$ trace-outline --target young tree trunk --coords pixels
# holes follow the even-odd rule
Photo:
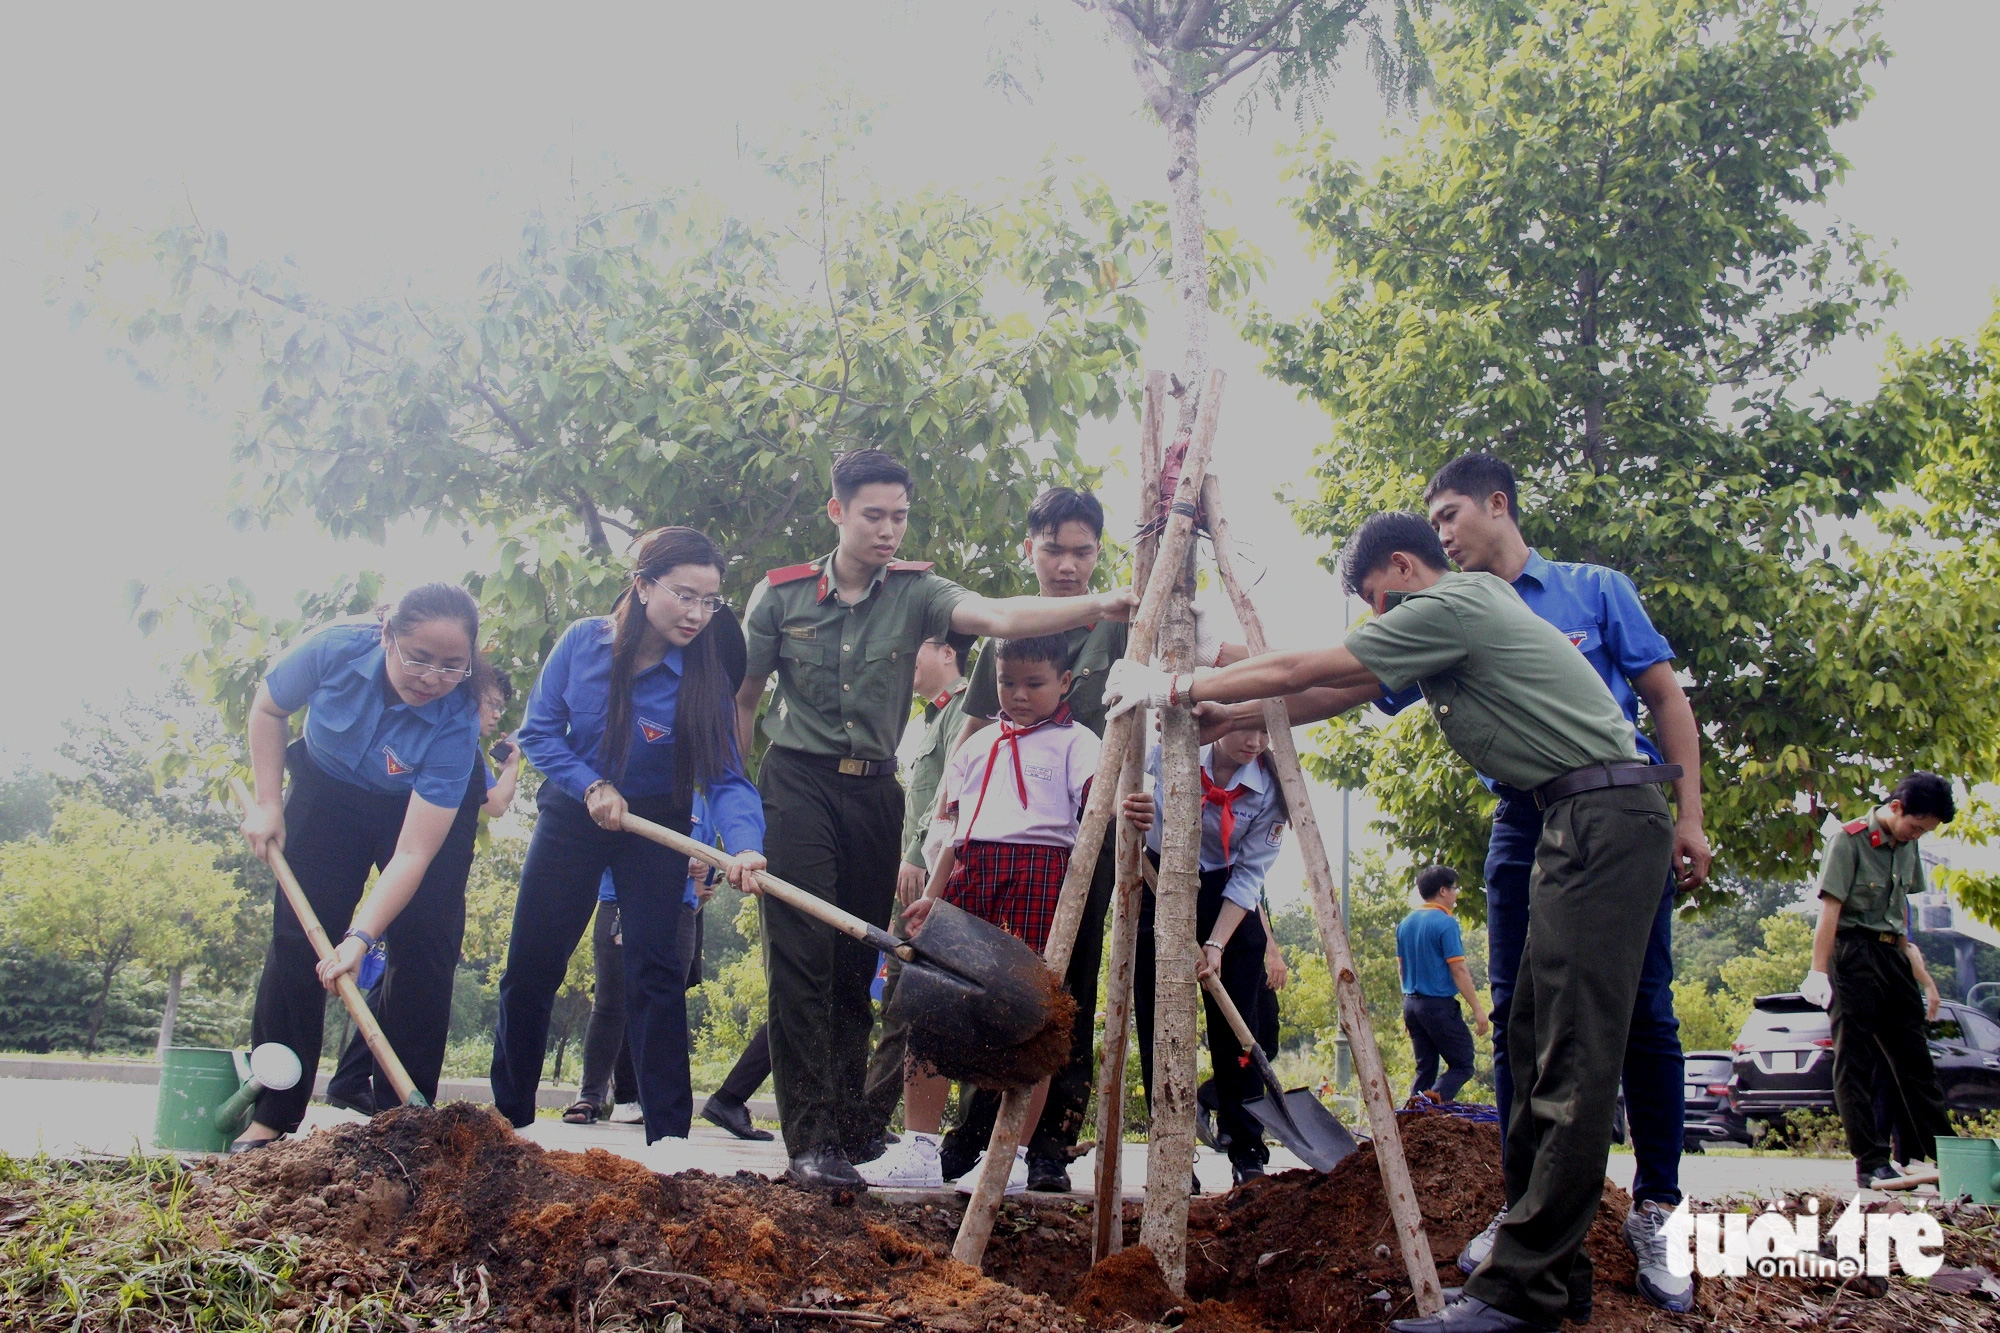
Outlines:
[[[120,962],[114,959],[105,961],[101,968],[99,991],[92,1007],[84,1052],[87,1058],[94,1056],[108,1005],[108,994]]]
[[[1170,225],[1174,287],[1182,313],[1185,342],[1181,378],[1187,392],[1183,395],[1174,440],[1186,439],[1193,427],[1201,383],[1209,364],[1209,287],[1205,248],[1205,224],[1198,153],[1198,106],[1191,93],[1175,86],[1170,95],[1170,110],[1164,118],[1169,138]]]
[[[1194,975],[1197,953],[1195,918],[1202,819],[1196,720],[1187,709],[1168,709],[1162,716],[1162,783],[1158,797],[1162,848],[1155,900],[1155,1010],[1148,1173],[1140,1242],[1151,1248],[1172,1291],[1185,1294],[1187,1218],[1195,1150],[1196,1054],[1199,988]],[[1180,584],[1170,602],[1162,633],[1163,663],[1173,669],[1187,670],[1193,656],[1192,558],[1172,574]]]
[[[163,1062],[168,1049],[173,1043],[173,1037],[184,977],[184,969],[176,967],[169,973],[167,994],[156,1047],[156,1059]]]

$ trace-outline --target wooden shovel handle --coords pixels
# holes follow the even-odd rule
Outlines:
[[[765,895],[823,922],[857,940],[910,961],[914,954],[904,943],[859,917],[816,895],[807,892],[765,871],[754,872]],[[623,817],[624,829],[705,863],[719,871],[733,867],[733,859],[719,849],[699,842],[667,827],[627,812]]]
[[[1238,1041],[1242,1050],[1247,1054],[1260,1048],[1244,1019],[1217,975],[1209,975],[1200,978],[1201,985],[1217,1005]]]
[[[336,982],[338,993],[379,1067],[384,1071],[401,1103],[410,1106],[428,1106],[428,1101],[415,1086],[387,1040],[351,973],[343,973]],[[281,851],[271,845],[265,857],[318,956],[323,961],[333,957],[336,950]],[[255,807],[251,795],[240,777],[230,778],[231,791],[246,816]]]

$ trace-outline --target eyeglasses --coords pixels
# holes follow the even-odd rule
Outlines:
[[[674,588],[655,580],[649,580],[663,592],[674,598],[683,611],[699,608],[704,614],[712,616],[724,609],[727,604],[724,599],[717,595],[701,595]]]
[[[400,652],[400,644],[394,635],[389,635],[392,649],[406,671],[419,676],[432,676],[458,683],[467,679],[473,674],[471,668],[448,667],[426,661],[407,658]]]

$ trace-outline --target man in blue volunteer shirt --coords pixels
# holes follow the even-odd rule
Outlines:
[[[1451,1102],[1474,1071],[1475,1045],[1457,1005],[1457,996],[1464,995],[1480,1036],[1486,1035],[1489,1026],[1465,960],[1461,929],[1454,914],[1459,888],[1457,873],[1446,866],[1431,865],[1419,872],[1415,883],[1422,903],[1396,927],[1396,949],[1405,1027],[1411,1039],[1416,1067],[1411,1098],[1424,1095],[1434,1102]],[[1440,1056],[1447,1067],[1439,1079]]]

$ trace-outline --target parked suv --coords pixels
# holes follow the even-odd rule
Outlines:
[[[1791,1110],[1831,1111],[1833,1051],[1829,1015],[1797,993],[1758,996],[1733,1048],[1730,1109],[1747,1120],[1772,1120]],[[1949,1110],[1976,1114],[2000,1108],[2000,1024],[1975,1008],[1949,1001],[1941,1006],[1938,1019],[1929,1024],[1930,1049]]]
[[[1732,1053],[1728,1051],[1700,1051],[1684,1053],[1685,1109],[1684,1150],[1699,1153],[1707,1143],[1750,1142],[1746,1121],[1730,1105],[1730,1081],[1733,1075]]]

